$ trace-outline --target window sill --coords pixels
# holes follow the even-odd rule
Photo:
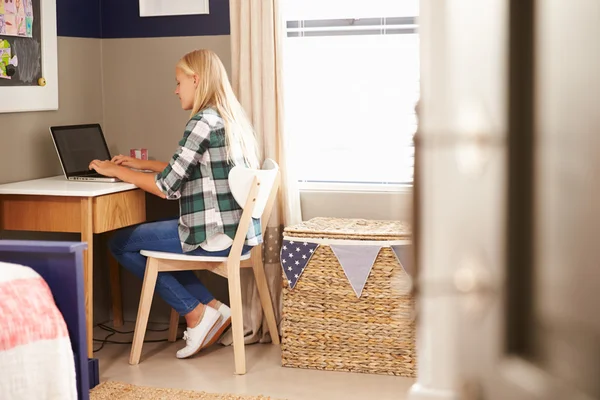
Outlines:
[[[328,182],[298,182],[299,192],[318,192],[341,193],[386,193],[409,194],[413,191],[413,184],[398,184],[354,183]]]

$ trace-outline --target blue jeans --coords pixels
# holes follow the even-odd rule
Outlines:
[[[178,219],[171,219],[161,221],[148,223],[122,229],[116,232],[109,242],[110,251],[120,264],[142,280],[146,269],[146,257],[140,254],[140,250],[158,251],[183,254],[178,233]],[[160,272],[157,279],[156,290],[165,301],[181,315],[186,315],[197,307],[200,303],[207,304],[214,300],[213,296],[192,271],[179,271],[177,272]],[[186,255],[205,256],[228,256],[231,248],[218,252],[209,252],[199,247]],[[245,246],[243,250],[244,254],[251,250],[251,246]]]

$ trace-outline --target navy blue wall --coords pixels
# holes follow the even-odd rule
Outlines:
[[[225,35],[230,34],[229,9],[229,0],[210,0],[210,14],[202,15],[158,17],[139,17],[139,0],[57,0],[57,20],[59,36],[94,38],[130,38],[184,36]]]
[[[101,0],[57,0],[57,32],[58,36],[97,38],[101,38]],[[125,2],[134,0],[121,0]]]
[[[166,37],[181,36],[226,35],[230,34],[229,7],[229,0],[211,0],[209,7],[210,14],[202,15],[155,17],[139,17],[139,0],[101,0],[102,8],[102,38]]]

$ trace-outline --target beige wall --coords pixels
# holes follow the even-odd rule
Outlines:
[[[50,176],[61,173],[61,169],[48,129],[50,125],[103,122],[101,68],[100,40],[89,39],[58,37],[58,45],[59,111],[0,114],[0,183],[5,183]]]
[[[206,36],[200,37],[149,38],[141,39],[106,39],[102,41],[103,60],[102,69],[104,76],[104,126],[109,146],[113,152],[128,153],[129,149],[144,147],[149,149],[150,156],[167,162],[177,147],[177,143],[182,136],[189,113],[180,108],[179,99],[174,95],[175,85],[175,64],[185,53],[198,48],[209,48],[217,53],[229,71],[231,65],[229,36]]]

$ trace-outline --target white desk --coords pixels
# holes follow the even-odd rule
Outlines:
[[[93,351],[93,256],[94,252],[93,235],[114,230],[146,221],[145,193],[133,185],[124,183],[76,182],[67,180],[62,176],[0,185],[0,228],[6,230],[80,233],[82,242],[87,242],[89,248],[84,254],[84,279],[88,349],[88,355],[92,359]],[[119,266],[113,258],[109,256],[110,264],[111,286],[120,288],[119,275]],[[116,325],[122,324],[122,304],[113,304],[113,312]]]
[[[11,195],[9,194],[24,195],[58,196],[75,197],[93,197],[137,189],[135,185],[121,182],[117,183],[88,182],[84,181],[68,181],[62,175],[53,177],[27,181],[17,182],[8,184],[0,185],[0,195]]]

